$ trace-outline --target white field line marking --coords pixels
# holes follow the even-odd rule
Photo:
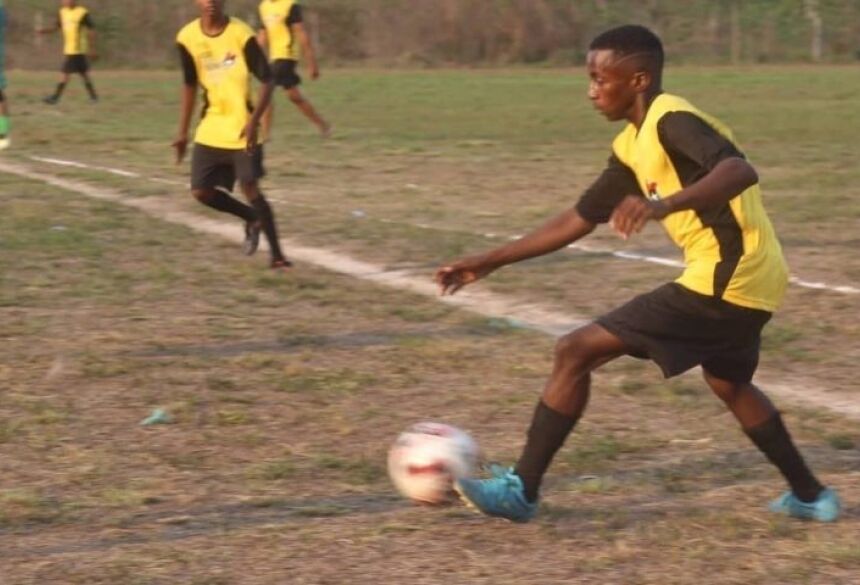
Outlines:
[[[579,316],[560,313],[483,290],[480,285],[461,291],[455,297],[439,297],[437,289],[428,275],[416,275],[404,270],[390,271],[381,266],[358,260],[342,254],[323,249],[304,246],[295,241],[284,240],[285,246],[292,258],[339,273],[429,297],[488,317],[505,319],[514,325],[556,336],[566,333],[590,321]],[[20,165],[0,162],[0,171],[39,181],[93,198],[113,202],[140,210],[158,219],[181,225],[196,231],[240,242],[244,236],[235,224],[208,218],[178,210],[168,201],[156,197],[130,198],[116,191],[40,173]],[[792,386],[766,373],[760,373],[758,377],[765,385],[769,392],[796,403],[832,411],[847,418],[860,420],[860,402],[855,396],[826,390],[800,379],[799,386]]]
[[[57,187],[82,194],[93,198],[117,203],[143,211],[157,218],[188,227],[196,231],[219,236],[238,242],[243,238],[240,229],[233,223],[212,219],[176,209],[167,202],[153,197],[129,198],[114,190],[89,185],[85,183],[35,172],[25,167],[0,162],[1,171],[44,182]],[[488,317],[509,318],[513,325],[533,329],[553,335],[560,335],[584,324],[585,320],[554,312],[532,304],[520,302],[476,288],[462,291],[457,296],[439,298],[444,302],[465,308]],[[291,258],[337,272],[426,296],[438,296],[436,285],[432,282],[429,274],[424,277],[415,277],[405,270],[387,270],[383,267],[362,261],[328,250],[303,246],[296,241],[282,240]]]
[[[625,260],[651,263],[671,267],[683,268],[685,264],[679,260],[633,252],[593,246],[581,243],[575,243],[566,247],[587,253],[602,254]],[[30,156],[30,160],[62,166],[100,171],[131,178],[144,178],[149,181],[162,184],[173,185],[181,185],[181,182],[154,177],[144,177],[140,174],[115,168],[91,165],[83,163],[61,159]],[[860,294],[860,288],[848,285],[831,285],[827,283],[804,280],[796,276],[790,276],[789,282],[803,288],[847,294]],[[422,223],[415,223],[403,222],[386,219],[372,218],[362,211],[358,217],[373,219],[382,223],[401,225],[407,225],[421,229],[440,231],[455,231]],[[479,234],[488,239],[504,237],[494,233]],[[511,241],[521,236],[507,236]],[[302,205],[295,203],[289,203],[293,205]]]

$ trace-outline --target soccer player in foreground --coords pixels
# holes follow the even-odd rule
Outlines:
[[[90,99],[93,103],[99,100],[89,73],[89,59],[96,59],[95,44],[95,31],[89,12],[85,7],[78,5],[77,0],[62,0],[62,6],[59,11],[56,24],[52,27],[37,30],[38,34],[52,33],[61,29],[64,40],[64,52],[65,58],[61,72],[61,79],[52,95],[45,97],[43,101],[52,105],[58,103],[72,73],[81,74]],[[86,37],[83,33],[84,28],[88,29]]]
[[[331,127],[319,114],[308,99],[303,96],[298,87],[302,82],[297,72],[300,45],[302,55],[306,62],[311,78],[315,80],[319,78],[319,70],[312,44],[305,29],[301,5],[298,0],[262,0],[259,5],[259,14],[262,26],[258,36],[261,46],[267,49],[276,86],[283,87],[289,99],[310,121],[314,123],[323,137],[329,137]],[[270,105],[263,117],[263,134],[266,139],[270,138],[274,106]]]
[[[515,468],[495,468],[491,479],[462,479],[454,485],[462,498],[481,512],[519,522],[529,521],[537,513],[540,483],[553,458],[585,410],[590,393],[590,372],[624,354],[654,361],[669,378],[700,364],[707,384],[735,416],[744,432],[785,477],[791,489],[769,505],[772,511],[799,518],[833,522],[841,509],[835,491],[824,487],[808,469],[771,401],[751,381],[759,360],[760,332],[784,297],[788,274],[780,245],[762,204],[757,173],[745,158],[727,127],[680,97],[663,93],[661,83],[664,55],[660,39],[645,27],[629,25],[608,30],[591,41],[586,62],[590,81],[588,96],[595,108],[609,120],[630,122],[614,140],[607,167],[572,209],[564,211],[524,237],[490,251],[440,267],[435,277],[443,294],[450,294],[504,266],[558,250],[592,232],[598,224],[607,222],[624,239],[638,233],[648,221],[660,221],[672,240],[683,249],[686,266],[679,279],[635,298],[593,322],[558,339],[553,369],[535,410],[524,448]]]
[[[259,189],[259,180],[264,176],[262,147],[258,139],[258,127],[262,113],[270,102],[273,89],[271,71],[250,27],[240,20],[227,16],[224,11],[225,0],[195,0],[202,16],[184,27],[176,37],[184,75],[179,132],[174,144],[178,163],[182,161],[187,150],[189,128],[199,85],[204,91],[204,109],[195,136],[192,156],[191,183],[192,194],[200,202],[216,210],[234,215],[245,221],[245,253],[251,255],[257,250],[261,228],[267,238],[271,255],[270,266],[275,269],[286,269],[292,265],[281,250],[272,209]],[[250,110],[251,73],[263,84],[256,108]],[[246,205],[232,197],[229,192],[236,178],[250,205]]]

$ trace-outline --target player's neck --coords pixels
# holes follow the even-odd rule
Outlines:
[[[637,129],[640,129],[644,121],[648,111],[652,103],[656,97],[663,93],[663,90],[659,87],[640,94],[637,98],[627,117],[627,118]]]
[[[229,19],[224,13],[216,14],[210,14],[204,13],[201,17],[201,26],[203,33],[209,36],[217,36],[222,33],[229,23]]]

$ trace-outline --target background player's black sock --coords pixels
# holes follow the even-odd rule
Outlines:
[[[87,90],[91,99],[93,100],[97,100],[98,96],[95,90],[94,86],[91,81],[87,80],[84,80],[84,83]]]
[[[258,197],[252,202],[252,204],[261,222],[263,230],[270,248],[272,259],[279,259],[283,258],[283,253],[281,250],[272,209],[263,194],[259,193]]]
[[[53,94],[52,99],[57,100],[60,98],[65,88],[66,84],[67,83],[61,82],[59,82],[56,87],[54,95]]]
[[[536,502],[541,481],[555,454],[562,445],[576,423],[578,419],[567,416],[552,409],[540,400],[534,412],[532,422],[527,434],[527,441],[520,458],[515,468],[515,473],[520,476],[523,482],[526,499],[531,502]]]
[[[801,455],[795,446],[778,413],[774,417],[762,424],[744,431],[753,442],[780,471],[788,482],[793,493],[803,502],[810,502],[815,500],[824,488],[813,475],[806,465]]]
[[[258,219],[257,212],[251,207],[239,201],[228,194],[220,190],[215,190],[205,198],[198,199],[203,203],[208,206],[219,211],[231,214],[241,218],[247,222],[252,222]]]

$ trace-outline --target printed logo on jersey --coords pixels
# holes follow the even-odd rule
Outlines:
[[[663,198],[658,191],[658,183],[650,180],[647,184],[647,198],[653,201],[658,201]]]

